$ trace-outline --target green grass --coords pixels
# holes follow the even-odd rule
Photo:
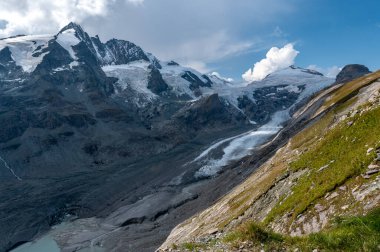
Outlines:
[[[334,123],[334,117],[342,111],[346,109],[357,101],[358,99],[357,97],[353,97],[353,98],[347,101],[342,104],[340,104],[335,108],[324,116],[316,123],[305,129],[296,135],[291,139],[291,143],[292,149],[296,149],[301,147],[305,148],[313,144],[318,137],[324,135],[328,131],[330,126]]]
[[[199,251],[206,248],[208,246],[206,245],[201,243],[189,242],[187,243],[182,244],[182,249],[190,251]]]
[[[267,230],[261,226],[253,222],[245,225],[238,230],[227,235],[222,242],[229,244],[233,247],[238,247],[241,242],[247,241],[251,242],[254,246],[263,246],[267,251],[278,250],[282,250],[291,251],[297,248],[301,251],[312,251],[317,248],[320,251],[346,251],[350,252],[365,251],[380,251],[380,209],[377,209],[365,216],[357,217],[352,217],[338,218],[330,228],[324,231],[303,237],[293,237],[281,235]]]
[[[223,238],[223,241],[228,243],[233,242],[238,240],[243,241],[251,241],[258,244],[266,242],[266,243],[274,241],[279,242],[283,241],[283,240],[282,236],[274,233],[275,232],[268,231],[262,226],[254,222],[252,222],[240,227],[239,231],[232,232],[227,235]]]
[[[307,239],[309,243],[314,245],[321,249],[329,251],[380,251],[380,209],[378,209],[363,217],[358,217],[338,218],[331,229],[315,234],[309,235]]]
[[[293,212],[293,218],[303,212],[316,200],[324,196],[327,192],[331,191],[342,184],[350,178],[358,175],[364,171],[374,158],[376,154],[367,155],[366,150],[370,147],[379,147],[380,133],[380,108],[376,108],[361,115],[357,115],[353,118],[348,119],[331,130],[325,132],[321,141],[316,143],[300,156],[297,160],[290,164],[290,168],[294,171],[302,169],[308,169],[309,173],[301,177],[297,183],[292,189],[292,194],[285,199],[282,203],[275,206],[266,218],[266,224],[275,218],[282,216],[287,212]],[[354,125],[348,126],[346,121],[354,121]],[[318,171],[322,166],[330,165],[322,171]]]

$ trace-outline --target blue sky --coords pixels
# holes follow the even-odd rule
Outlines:
[[[367,66],[372,70],[376,70],[380,68],[380,62],[377,55],[380,55],[380,1],[372,0],[358,1],[360,0],[346,0],[342,1],[334,0],[312,0],[308,1],[299,1],[293,12],[288,15],[273,20],[273,23],[265,26],[268,30],[278,26],[283,33],[282,39],[274,40],[272,46],[282,46],[285,42],[290,42],[294,43],[294,47],[300,52],[296,59],[296,64],[300,66],[306,67],[310,65],[316,65],[321,68],[326,69],[335,66],[341,67],[347,64],[354,63],[359,63]],[[253,52],[237,56],[221,62],[216,62],[211,66],[216,68],[223,73],[238,78],[241,69],[265,57],[266,49],[258,52]],[[244,34],[241,36],[250,36],[249,28],[247,26]],[[267,46],[271,46],[270,42]]]
[[[291,42],[299,53],[295,60],[296,65],[304,67],[312,66],[326,73],[333,67],[338,68],[350,63],[360,63],[366,65],[372,70],[380,69],[380,64],[376,56],[380,54],[380,1],[376,0],[193,0],[64,0],[57,1],[43,0],[1,0],[0,5],[0,37],[20,34],[55,33],[63,26],[71,21],[79,22],[91,35],[98,34],[103,41],[114,37],[132,41],[164,60],[175,60],[185,65],[191,66],[203,71],[216,71],[225,76],[237,79],[257,62],[264,58],[268,50],[275,46],[280,48]]]

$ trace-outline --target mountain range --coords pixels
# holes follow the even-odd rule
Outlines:
[[[0,40],[0,161],[0,251],[10,250],[30,241],[50,239],[63,251],[85,251],[92,248],[101,251],[154,251],[162,244],[175,226],[211,206],[245,181],[256,174],[267,161],[295,135],[323,117],[336,102],[325,107],[330,98],[325,95],[342,89],[343,85],[370,73],[367,67],[352,64],[344,68],[335,80],[324,76],[319,72],[294,66],[272,73],[260,82],[239,83],[224,79],[214,74],[205,74],[171,61],[162,61],[131,42],[115,39],[103,43],[98,36],[90,37],[78,24],[70,23],[55,35],[39,35],[17,36]],[[186,242],[186,235],[171,235],[165,244]],[[194,235],[190,230],[200,229],[199,225],[186,230],[187,234]],[[210,235],[211,229],[199,232]],[[223,212],[213,211],[220,216]]]

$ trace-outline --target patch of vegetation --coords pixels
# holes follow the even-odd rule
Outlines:
[[[276,217],[282,216],[287,212],[293,212],[293,219],[304,211],[317,199],[321,198],[328,192],[333,190],[345,182],[349,178],[359,175],[364,171],[374,158],[376,154],[367,155],[366,150],[370,147],[379,147],[380,133],[380,107],[348,119],[322,135],[320,141],[316,142],[309,150],[302,154],[297,160],[290,164],[290,168],[294,171],[307,168],[309,172],[300,178],[296,185],[292,189],[292,194],[287,197],[282,203],[275,206],[267,217],[266,222],[268,223]],[[348,124],[347,121],[352,121],[352,124]]]
[[[267,249],[276,247],[284,242],[284,237],[281,235],[267,230],[262,226],[254,222],[250,222],[239,228],[239,230],[231,233],[227,235],[223,238],[222,242],[231,244],[234,247],[238,247],[240,243],[244,241],[248,241],[252,243],[252,245],[256,246],[264,244]]]
[[[193,242],[190,242],[182,244],[182,249],[190,251],[197,251],[207,248],[207,245],[205,244]]]
[[[302,147],[307,147],[313,144],[319,137],[324,135],[328,131],[330,126],[334,123],[334,119],[337,114],[346,109],[358,100],[358,97],[354,97],[349,100],[339,105],[320,119],[318,122],[305,129],[296,135],[291,139],[291,145],[292,149],[296,149]]]
[[[319,248],[331,251],[380,251],[380,209],[377,209],[365,216],[359,217],[338,218],[332,228],[328,230],[308,236],[307,240]]]
[[[229,244],[233,247],[237,247],[242,242],[247,241],[251,243],[255,246],[262,246],[267,250],[291,251],[297,248],[301,251],[312,251],[316,249],[323,251],[350,251],[354,252],[361,251],[379,251],[380,247],[380,209],[377,209],[365,216],[338,218],[330,228],[324,231],[303,237],[293,237],[281,235],[267,230],[261,226],[255,223],[246,224],[237,231],[230,233],[223,239],[223,243]]]

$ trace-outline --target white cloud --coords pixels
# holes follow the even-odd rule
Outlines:
[[[173,59],[184,65],[190,66],[202,72],[210,72],[204,70],[211,70],[206,68],[206,64],[211,63],[230,56],[240,54],[253,47],[254,43],[249,41],[235,41],[224,31],[219,31],[217,32],[213,32],[205,36],[194,38],[181,42],[174,47],[172,46],[167,48],[167,50],[161,52],[156,55],[164,60],[169,60]]]
[[[211,71],[212,71],[207,65],[207,64],[201,61],[187,61],[185,62],[181,62],[182,65],[188,67],[192,68],[200,72],[201,73],[207,73]]]
[[[76,22],[80,22],[86,18],[93,16],[105,16],[107,13],[109,5],[115,2],[115,0],[68,0],[52,1],[36,0],[30,1],[9,0],[5,1],[0,1],[0,15],[2,22],[6,24],[0,27],[0,37],[5,37],[17,34],[50,33],[55,33],[60,28],[72,21]]]
[[[319,67],[316,65],[311,65],[306,68],[317,71],[323,74],[327,77],[331,78],[335,78],[342,69],[342,67],[334,66],[326,68]]]
[[[295,59],[299,53],[299,52],[295,50],[292,44],[287,44],[282,48],[272,47],[267,53],[265,58],[258,62],[254,64],[254,67],[245,72],[242,76],[244,80],[248,82],[261,80],[271,73],[285,68],[290,66],[294,64]]]

